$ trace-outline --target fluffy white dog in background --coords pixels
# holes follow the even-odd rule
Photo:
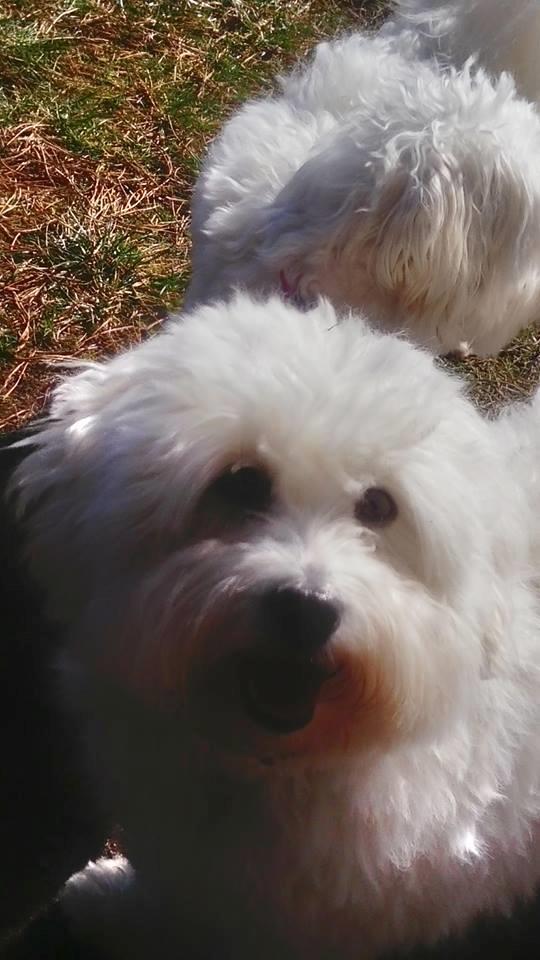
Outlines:
[[[280,80],[280,90],[273,96],[251,100],[236,113],[211,147],[193,198],[193,277],[187,303],[208,301],[241,284],[252,290],[282,289],[305,305],[322,293],[338,307],[367,308],[384,329],[404,328],[412,338],[436,352],[454,351],[466,344],[478,355],[497,353],[521,328],[540,317],[540,119],[536,106],[517,95],[536,97],[540,87],[540,0],[401,0],[394,18],[378,33],[361,33],[318,45],[311,61]]]
[[[275,296],[265,303],[238,293],[229,302],[202,306],[139,347],[63,381],[15,481],[26,520],[32,564],[67,632],[64,668],[66,689],[85,719],[89,752],[108,809],[123,826],[131,868],[98,867],[69,886],[66,901],[77,922],[118,957],[177,957],[189,929],[200,956],[358,960],[462,930],[483,911],[506,911],[533,892],[540,878],[540,792],[539,401],[516,409],[495,422],[482,419],[454,380],[424,352],[395,336],[372,332],[360,315],[339,318],[327,302],[305,312]],[[119,880],[121,908],[87,894]]]

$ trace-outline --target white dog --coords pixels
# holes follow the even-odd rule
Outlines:
[[[397,337],[371,331],[360,315],[340,319],[326,302],[305,313],[276,296],[264,303],[239,293],[230,302],[202,306],[142,346],[64,380],[16,478],[34,568],[66,630],[65,687],[85,718],[89,750],[109,810],[125,828],[126,850],[138,878],[120,865],[121,901],[134,904],[94,923],[115,956],[175,956],[188,928],[202,956],[357,960],[461,930],[484,911],[505,911],[533,892],[540,878],[540,493],[538,478],[540,400],[492,422],[481,419],[456,382],[425,353]],[[88,927],[88,905],[77,908],[77,880],[66,899]],[[120,940],[111,946],[111,916],[123,919]],[[81,883],[95,890],[99,866]]]
[[[367,308],[385,330],[406,329],[410,336],[434,352],[454,351],[466,344],[478,355],[495,353],[526,325],[540,317],[540,121],[536,106],[517,96],[514,81],[525,95],[536,96],[540,88],[540,0],[401,0],[396,17],[377,34],[360,33],[317,46],[312,61],[283,79],[277,95],[250,101],[228,122],[211,148],[193,197],[194,274],[187,301],[191,305],[221,296],[241,284],[252,290],[282,290],[305,305],[322,293],[339,307]]]

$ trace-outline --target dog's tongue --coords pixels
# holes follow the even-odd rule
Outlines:
[[[240,683],[241,693],[246,711],[253,721],[274,733],[287,734],[303,728],[311,722],[322,685],[327,678],[327,673],[319,666],[308,660],[278,659],[262,657],[246,659],[240,668]]]

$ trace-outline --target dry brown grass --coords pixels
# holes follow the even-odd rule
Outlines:
[[[3,194],[0,216],[2,250],[0,324],[8,340],[3,370],[2,417],[4,424],[23,419],[35,410],[53,373],[49,362],[70,356],[90,356],[114,349],[119,344],[135,337],[156,322],[160,300],[159,283],[186,269],[187,257],[185,202],[178,196],[178,182],[173,175],[153,175],[130,164],[119,170],[72,155],[56,142],[43,123],[18,124],[0,133],[0,190]]]
[[[503,403],[523,400],[529,396],[538,383],[540,375],[540,332],[535,328],[529,328],[517,338],[497,357],[481,359],[470,357],[462,361],[442,360],[443,364],[454,370],[467,381],[471,395],[480,408],[488,412],[496,411]]]
[[[66,358],[103,355],[145,335],[181,297],[189,267],[188,213],[190,191],[204,145],[234,104],[261,86],[320,37],[352,23],[368,20],[381,11],[381,2],[347,3],[330,0],[131,0],[16,0],[0,4],[0,33],[4,45],[0,73],[0,427],[12,427],[37,413],[56,372],[51,365]]]

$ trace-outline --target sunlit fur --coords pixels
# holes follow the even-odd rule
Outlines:
[[[64,665],[66,692],[87,723],[89,751],[110,815],[124,826],[126,852],[138,875],[133,895],[143,899],[122,931],[121,957],[145,956],[139,926],[155,915],[162,958],[174,955],[189,930],[205,956],[244,957],[358,960],[389,947],[434,939],[488,909],[504,910],[532,891],[540,875],[540,655],[537,580],[539,560],[538,402],[490,423],[477,414],[456,380],[437,367],[429,355],[394,336],[372,332],[361,315],[339,318],[326,302],[305,313],[275,297],[264,303],[239,293],[227,304],[207,305],[170,323],[162,334],[105,363],[92,365],[62,383],[15,482],[28,533],[31,563],[67,631]],[[258,646],[253,610],[263,590],[275,585],[317,588],[339,601],[343,617],[327,649],[336,671],[323,688],[312,722],[288,736],[272,734],[248,718],[228,670],[236,654]],[[215,476],[230,463],[258,464],[273,477],[274,500],[268,513],[236,526],[219,513],[201,517],[201,503]],[[366,487],[382,486],[394,496],[399,514],[385,529],[369,530],[355,519],[355,505]]]
[[[540,96],[540,61],[538,57],[538,42],[540,34],[540,0],[396,0],[396,17],[384,28],[390,32],[411,29],[416,47],[424,58],[435,53],[443,63],[445,58],[460,68],[470,57],[479,55],[482,64],[492,75],[507,71],[515,77],[518,92],[528,99],[536,101]]]
[[[511,74],[498,74],[498,67],[510,67],[524,93],[535,94],[540,71],[540,3],[529,0],[458,0],[442,5],[434,0],[403,0],[394,19],[378,33],[358,33],[318,45],[310,61],[281,79],[276,94],[247,102],[230,120],[210,148],[193,198],[194,277],[187,297],[190,304],[210,300],[241,284],[252,290],[283,288],[305,304],[321,293],[339,307],[367,308],[383,329],[400,329],[435,353],[455,350],[466,344],[478,355],[497,353],[519,330],[540,316],[540,120],[536,106],[518,97]]]

